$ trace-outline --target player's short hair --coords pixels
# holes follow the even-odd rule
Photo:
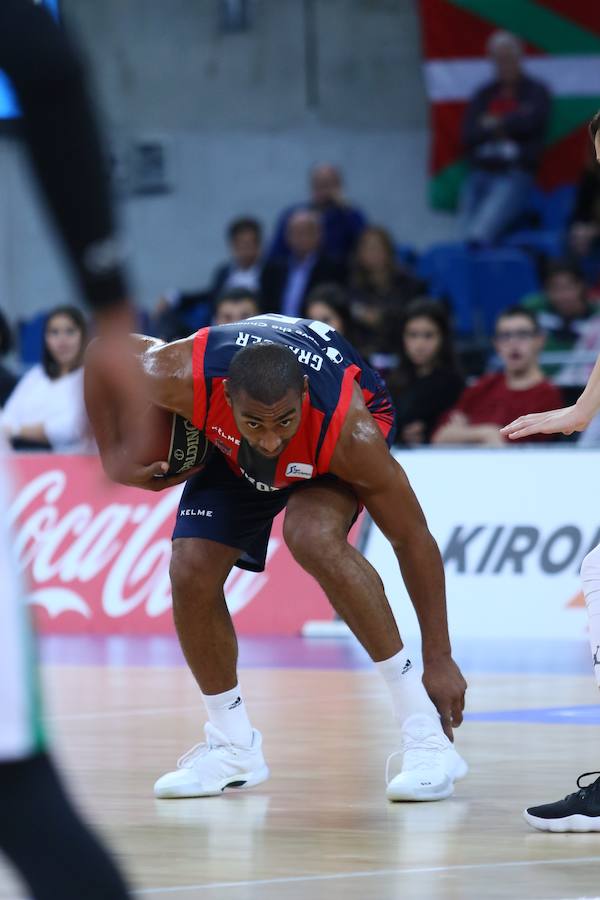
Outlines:
[[[536,333],[540,331],[539,323],[534,312],[528,309],[518,305],[512,305],[502,311],[497,318],[495,323],[496,329],[502,320],[519,316],[523,317],[529,320],[533,326]]]
[[[588,128],[591,139],[594,141],[596,135],[600,128],[600,110],[591,118]]]
[[[243,349],[236,354],[230,364],[227,378],[230,395],[234,397],[244,391],[253,399],[266,405],[271,405],[281,400],[290,389],[301,395],[304,387],[304,379],[302,370],[294,353],[286,347],[272,343],[260,343]]]

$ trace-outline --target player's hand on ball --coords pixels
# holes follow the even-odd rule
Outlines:
[[[423,683],[428,694],[435,706],[440,716],[442,726],[448,738],[453,742],[453,729],[462,724],[467,684],[459,668],[450,655],[443,655],[424,662]]]
[[[168,461],[158,461],[149,465],[142,465],[131,463],[117,470],[113,470],[108,473],[113,480],[126,485],[156,492],[164,490],[182,483],[203,467],[198,467],[176,475],[165,477],[169,467]]]
[[[589,420],[576,405],[564,408],[540,413],[534,413],[520,417],[501,429],[501,433],[508,436],[510,440],[514,440],[536,434],[547,434],[562,433],[566,435],[582,431],[588,426]]]

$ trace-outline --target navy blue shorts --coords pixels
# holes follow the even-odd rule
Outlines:
[[[243,551],[236,565],[241,568],[259,572],[264,570],[269,537],[274,517],[285,508],[292,491],[299,489],[301,485],[262,493],[233,473],[219,451],[214,451],[204,469],[187,481],[179,505],[173,538],[198,538],[211,540]]]
[[[263,492],[253,487],[243,478],[234,474],[219,451],[213,450],[204,469],[187,480],[179,505],[173,538],[197,538],[211,540],[242,551],[236,565],[240,568],[259,573],[264,570],[269,539],[273,520],[286,506],[292,492],[301,490],[318,481],[338,481],[335,475],[325,474],[315,479],[275,491]],[[390,447],[395,429],[392,429],[385,440]],[[358,517],[358,501],[357,508],[350,527]]]

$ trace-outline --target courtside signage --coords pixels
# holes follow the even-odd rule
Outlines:
[[[108,483],[96,457],[15,456],[13,475],[18,484],[9,511],[19,563],[25,578],[30,602],[35,611],[42,633],[148,634],[173,634],[168,570],[171,551],[171,535],[176,516],[181,486],[156,494]],[[234,568],[225,586],[228,605],[239,634],[298,634],[308,619],[331,620],[334,613],[315,581],[295,564],[282,538],[282,516],[275,521],[268,551],[268,567],[262,574]],[[185,514],[212,518],[212,509],[187,510]]]
[[[439,544],[445,565],[451,634],[455,638],[585,638],[586,620],[578,573],[584,555],[600,541],[600,506],[596,500],[598,457],[595,452],[572,449],[532,449],[515,447],[504,450],[451,450],[441,449],[397,454],[425,511],[430,529]],[[416,637],[417,628],[392,550],[377,528],[371,528],[365,553],[382,578],[403,632]]]

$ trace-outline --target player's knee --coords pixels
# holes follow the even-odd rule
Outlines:
[[[346,544],[346,538],[339,534],[339,530],[331,527],[328,523],[319,520],[307,521],[300,517],[286,517],[283,532],[285,542],[297,562],[305,569],[312,572],[318,571],[320,567],[329,565],[338,552],[342,551]]]
[[[185,541],[174,541],[173,545],[169,573],[172,587],[174,603],[193,595],[197,598],[210,580],[210,566],[201,548],[196,546],[196,541],[189,542]]]
[[[600,578],[600,543],[590,551],[583,559],[580,572],[583,581]]]

